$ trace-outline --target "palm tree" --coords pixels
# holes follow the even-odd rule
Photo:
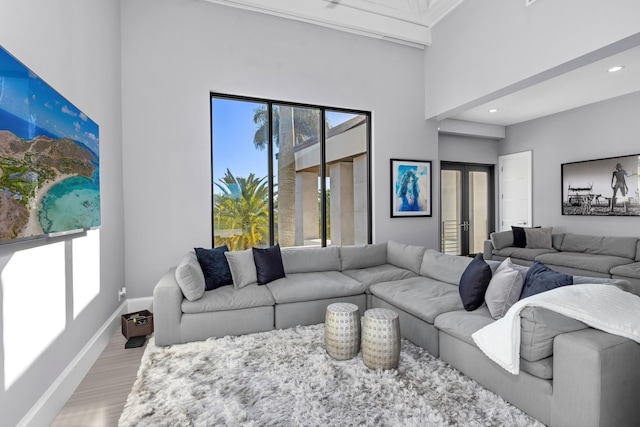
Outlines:
[[[296,176],[294,150],[294,146],[311,138],[319,136],[319,111],[315,109],[295,108],[290,106],[280,105],[277,109],[273,109],[273,129],[274,143],[279,147],[278,158],[278,241],[282,247],[295,245],[295,194]],[[268,144],[268,135],[269,117],[266,106],[259,106],[254,111],[254,122],[258,127],[254,135],[254,144],[257,149],[264,149]]]
[[[227,169],[224,177],[220,179],[220,183],[214,183],[223,193],[214,197],[214,208],[217,212],[218,228],[223,229],[241,229],[241,235],[235,235],[217,238],[215,245],[227,244],[231,250],[241,250],[267,243],[269,230],[268,207],[268,184],[265,177],[257,179],[252,172],[247,178],[236,177]]]

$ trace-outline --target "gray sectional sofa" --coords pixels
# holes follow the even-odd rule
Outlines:
[[[390,242],[370,245],[317,248],[283,248],[281,254],[286,277],[261,286],[253,283],[237,290],[231,285],[205,292],[201,298],[191,301],[185,298],[176,279],[175,268],[168,271],[155,287],[153,307],[156,345],[166,345],[227,335],[234,335],[323,322],[327,305],[338,300],[358,304],[362,315],[367,308],[389,308],[399,312],[401,335],[437,356],[547,425],[556,426],[635,426],[640,418],[640,407],[637,403],[640,395],[640,343],[593,329],[580,322],[541,308],[527,307],[521,313],[521,372],[517,375],[512,375],[487,358],[474,343],[470,335],[494,321],[485,305],[474,311],[464,311],[457,284],[472,258],[448,255],[422,247]],[[608,278],[599,279],[574,277],[574,283],[600,282],[623,286],[627,282]],[[523,278],[529,267],[515,266]],[[487,261],[493,271],[500,265],[500,261]]]
[[[513,231],[504,231],[491,233],[490,239],[484,242],[484,260],[503,260],[508,257],[515,263],[522,265],[530,266],[536,261],[541,262],[556,271],[567,274],[622,279],[628,281],[630,285],[629,291],[640,296],[640,238],[634,237],[599,236],[568,233],[550,234],[550,227],[548,231],[551,236],[548,244],[537,242],[532,245],[527,244],[524,248],[513,246]],[[532,233],[540,232],[534,229]]]

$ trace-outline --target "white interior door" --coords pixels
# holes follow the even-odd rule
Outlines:
[[[499,227],[500,231],[510,230],[512,226],[532,226],[532,151],[523,152],[499,156]]]

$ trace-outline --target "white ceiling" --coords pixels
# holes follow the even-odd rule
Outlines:
[[[463,111],[456,111],[437,117],[438,120],[451,119],[505,126],[545,116],[640,90],[640,46],[631,47],[627,46],[611,52],[597,52],[579,59],[572,64],[564,64],[542,76],[537,76],[512,88],[505,88],[491,100],[484,99],[465,107]],[[423,48],[431,44],[431,27],[465,0],[204,0],[211,2],[310,23],[362,35]],[[607,73],[608,69],[615,65],[625,65],[624,69],[616,73]],[[498,113],[488,113],[491,108],[498,108]]]
[[[376,38],[383,39],[422,48],[431,44],[431,32],[429,28],[464,0],[206,0],[206,1],[283,17],[324,26]]]
[[[453,119],[507,126],[575,108],[630,93],[640,91],[640,45],[622,52],[604,58],[502,97],[490,101],[449,117]],[[618,65],[626,67],[620,71],[611,74],[606,70]],[[493,114],[488,111],[495,108],[499,110]]]

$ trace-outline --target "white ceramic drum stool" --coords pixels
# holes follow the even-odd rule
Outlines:
[[[398,314],[392,310],[380,308],[366,310],[364,317],[362,331],[362,348],[364,365],[372,369],[394,369],[398,367],[399,361],[401,340]]]
[[[328,306],[326,311],[325,326],[325,343],[327,353],[333,358],[339,360],[345,360],[350,359],[356,356],[360,349],[360,331],[359,306],[348,303],[333,303]]]

